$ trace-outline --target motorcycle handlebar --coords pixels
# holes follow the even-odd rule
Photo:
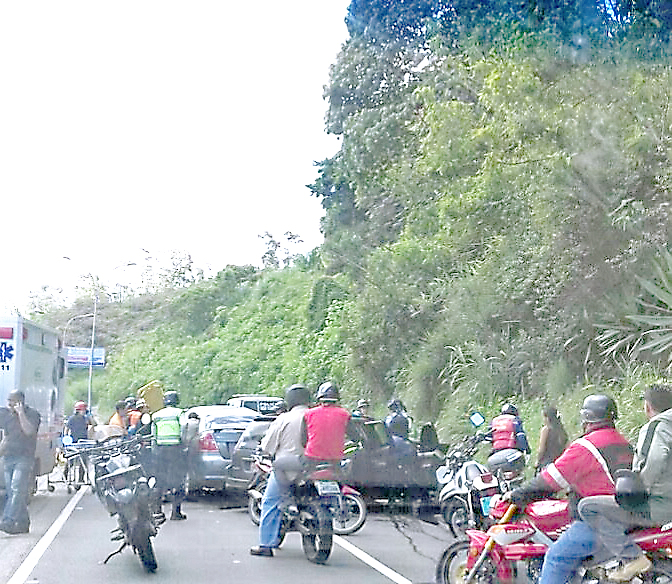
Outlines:
[[[82,454],[92,457],[107,455],[111,455],[115,453],[128,453],[136,451],[141,447],[143,442],[148,440],[152,437],[148,435],[137,435],[131,438],[125,438],[120,441],[114,437],[113,442],[76,450],[71,452],[65,452],[63,456],[67,459]]]

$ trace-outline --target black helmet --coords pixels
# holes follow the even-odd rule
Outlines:
[[[164,399],[163,401],[165,406],[176,406],[179,402],[179,394],[175,391],[169,391],[164,394]]]
[[[615,402],[610,396],[599,394],[594,394],[586,397],[581,408],[580,413],[581,423],[613,422],[617,417],[617,407]]]
[[[310,391],[300,384],[294,384],[286,390],[284,401],[285,401],[287,410],[289,410],[298,405],[308,405],[310,402]]]
[[[405,408],[401,400],[397,398],[393,398],[388,404],[388,409],[394,412],[402,412],[406,409]]]
[[[316,395],[316,401],[321,402],[337,402],[340,398],[339,391],[337,387],[331,382],[325,382],[319,386]]]
[[[627,469],[618,469],[615,474],[616,479],[614,488],[615,492],[615,498],[618,504],[627,509],[635,510],[645,504],[648,499],[648,493],[638,473]]]
[[[507,403],[502,407],[501,412],[502,414],[506,414],[516,416],[518,416],[518,411],[515,405],[511,404],[512,403]]]

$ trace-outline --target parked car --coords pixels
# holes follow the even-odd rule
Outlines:
[[[277,407],[283,402],[283,398],[258,394],[238,394],[233,396],[227,401],[227,405],[249,408],[255,410],[261,414],[268,415],[275,413]]]
[[[275,416],[259,416],[252,421],[246,428],[241,435],[233,450],[231,461],[228,470],[226,478],[226,487],[236,489],[247,490],[249,483],[255,472],[253,466],[253,455],[259,446],[263,437],[271,423],[275,420]]]
[[[247,426],[259,415],[257,411],[247,408],[228,405],[193,406],[182,414],[185,420],[191,412],[195,412],[199,418],[199,425],[197,435],[189,446],[187,487],[191,493],[205,488],[221,491],[225,489],[227,468],[230,464],[234,446]]]

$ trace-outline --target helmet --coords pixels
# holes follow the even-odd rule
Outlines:
[[[88,408],[86,402],[82,401],[77,401],[74,405],[74,410],[77,411],[86,411]]]
[[[135,404],[137,409],[140,410],[143,408],[147,407],[147,404],[145,399],[143,398],[141,398],[137,400],[136,404]]]
[[[646,503],[648,499],[648,493],[639,473],[626,469],[618,469],[615,474],[616,477],[614,490],[616,502],[621,506],[627,509],[635,510]]]
[[[131,409],[135,407],[137,401],[135,397],[133,396],[129,396],[124,400],[128,409]]]
[[[291,386],[286,390],[285,399],[287,409],[289,410],[298,405],[308,405],[310,402],[310,391],[300,384],[296,384]]]
[[[502,407],[501,412],[502,414],[506,414],[516,416],[518,416],[518,411],[515,405],[511,404],[512,403],[507,403]]]
[[[403,404],[401,400],[397,398],[393,398],[388,404],[388,409],[394,412],[401,412],[405,409]]]
[[[586,397],[581,408],[580,413],[581,423],[613,422],[617,417],[617,407],[615,402],[610,396],[599,394],[594,394]]]
[[[333,383],[329,382],[325,382],[319,386],[316,395],[316,400],[319,402],[335,402],[340,399],[339,390]]]
[[[167,406],[171,405],[176,406],[179,402],[179,394],[175,391],[169,391],[164,394],[164,405]]]

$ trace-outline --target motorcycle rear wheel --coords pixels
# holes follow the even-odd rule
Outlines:
[[[261,500],[256,498],[252,496],[248,496],[248,514],[253,524],[258,525],[260,524],[261,512]]]
[[[306,520],[304,524],[309,533],[302,534],[302,544],[304,553],[309,561],[319,564],[324,564],[328,559],[332,550],[333,540],[333,526],[331,514],[324,506],[317,504],[312,504],[306,509],[312,517]]]
[[[436,569],[436,584],[462,584],[469,572],[467,564],[469,549],[470,545],[468,541],[461,540],[454,543],[443,552]],[[497,581],[495,569],[489,559],[487,558],[476,574],[472,582],[483,584],[496,584]]]
[[[155,572],[158,566],[153,548],[150,532],[150,528],[147,524],[146,526],[137,526],[134,531],[132,544],[134,549],[137,553],[146,571],[151,573]]]
[[[466,502],[458,498],[454,498],[443,507],[442,514],[445,521],[454,537],[461,539],[467,539],[466,530],[469,529],[469,511]]]
[[[345,509],[345,516],[344,521],[340,521],[336,516],[333,521],[333,530],[336,535],[347,535],[355,533],[362,528],[366,520],[367,514],[367,508],[365,503],[361,496],[352,494],[347,494],[342,496],[343,502]]]

